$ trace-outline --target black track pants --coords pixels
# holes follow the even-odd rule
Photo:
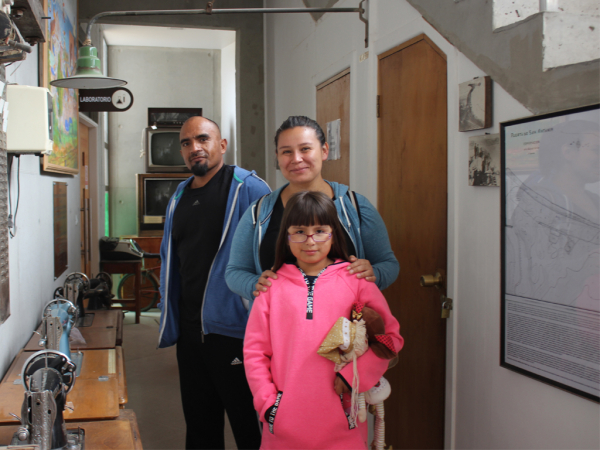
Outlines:
[[[245,375],[243,360],[243,340],[215,334],[204,335],[204,344],[199,329],[182,329],[177,345],[177,355],[183,408],[186,424],[186,449],[224,449],[224,414],[226,410],[231,425],[238,449],[259,449],[261,440],[261,434],[258,418],[253,406],[253,399]]]

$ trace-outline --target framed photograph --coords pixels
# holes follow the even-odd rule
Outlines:
[[[488,128],[492,126],[492,82],[489,76],[475,78],[472,80],[459,84],[459,131],[463,132]]]
[[[496,187],[500,186],[500,134],[476,136],[469,138],[469,186],[492,186]]]
[[[501,123],[501,205],[501,366],[595,401],[600,402],[600,104]]]
[[[53,98],[53,113],[54,137],[53,152],[49,155],[44,155],[42,164],[44,171],[71,174],[79,173],[78,144],[78,121],[79,113],[77,92],[73,89],[57,88],[49,85]],[[47,42],[48,52],[48,80],[51,81],[70,76],[76,71],[77,47],[76,31],[73,26],[76,22],[77,1],[68,1],[48,0],[48,14],[51,18],[48,22]]]

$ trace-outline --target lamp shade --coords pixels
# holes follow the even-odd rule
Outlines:
[[[126,81],[114,78],[104,76],[101,69],[101,62],[97,55],[97,48],[83,45],[78,51],[77,68],[73,76],[55,80],[50,82],[51,85],[61,88],[84,89],[98,89],[118,87],[126,85]]]

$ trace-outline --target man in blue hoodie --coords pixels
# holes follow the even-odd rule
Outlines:
[[[193,176],[181,183],[168,204],[161,250],[161,311],[159,347],[167,347],[176,344],[183,409],[187,427],[186,449],[224,449],[224,415],[226,410],[239,449],[259,449],[261,439],[259,424],[253,405],[252,398],[245,376],[243,362],[243,340],[247,317],[247,307],[239,296],[230,291],[224,280],[224,274],[228,261],[234,232],[241,217],[251,203],[270,191],[269,186],[253,172],[224,164],[223,155],[227,149],[227,141],[222,138],[218,124],[208,119],[197,116],[185,121],[180,133],[181,153]]]

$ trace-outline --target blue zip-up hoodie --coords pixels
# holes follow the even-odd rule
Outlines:
[[[399,264],[393,253],[385,224],[374,206],[362,195],[356,194],[360,217],[350,198],[348,186],[334,182],[327,181],[334,191],[334,201],[340,222],[352,239],[359,259],[367,259],[372,264],[377,286],[383,290],[395,281],[399,272]],[[260,264],[260,246],[263,238],[266,233],[274,206],[286,184],[263,199],[256,224],[254,222],[256,202],[246,211],[236,230],[232,246],[234,250],[231,254],[225,275],[226,282],[230,289],[246,299],[253,301],[253,291],[261,273],[269,268],[262,268]]]
[[[229,193],[220,245],[211,267],[203,297],[201,320],[203,334],[213,333],[243,339],[249,311],[238,295],[230,291],[224,281],[224,274],[229,257],[234,233],[245,211],[252,202],[270,192],[268,185],[254,173],[236,166]],[[159,339],[158,348],[175,345],[179,337],[179,303],[181,292],[181,282],[179,270],[179,261],[175,242],[172,237],[172,229],[174,212],[186,186],[191,183],[193,176],[180,184],[168,204],[163,237],[160,253],[162,262],[161,266],[160,287],[161,301],[158,306],[161,310]]]

